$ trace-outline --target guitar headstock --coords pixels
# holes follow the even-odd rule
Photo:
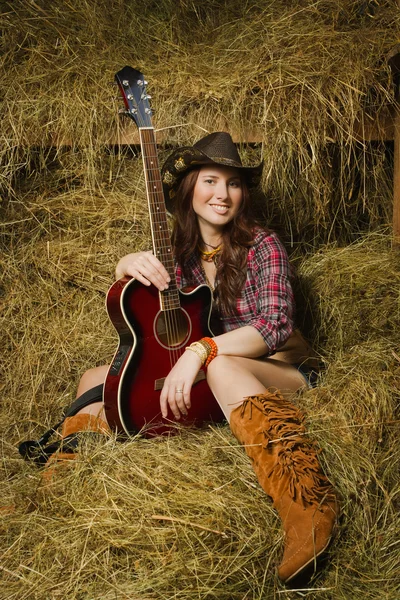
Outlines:
[[[115,74],[115,80],[121,93],[126,109],[125,114],[134,120],[139,128],[144,127],[152,127],[151,117],[152,113],[149,102],[150,97],[146,91],[146,86],[147,82],[141,72],[128,66],[126,66]]]

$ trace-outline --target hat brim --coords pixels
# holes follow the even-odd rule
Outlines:
[[[208,164],[213,164],[237,169],[245,176],[247,185],[250,189],[258,186],[262,175],[264,161],[255,167],[244,166],[236,161],[220,157],[216,158],[210,157],[200,150],[193,147],[188,146],[179,148],[172,153],[166,160],[162,168],[162,181],[166,206],[167,210],[170,214],[174,214],[174,199],[176,191],[181,179],[187,172],[196,167]]]

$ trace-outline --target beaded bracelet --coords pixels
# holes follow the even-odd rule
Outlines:
[[[189,346],[185,348],[192,351],[198,355],[203,366],[207,367],[213,359],[217,356],[218,350],[217,345],[213,339],[208,337],[205,337],[198,341],[194,342]]]
[[[206,338],[202,338],[197,342],[196,343],[201,345],[205,350],[207,355],[206,358],[207,359],[212,350],[212,346],[206,340]]]
[[[217,356],[218,352],[218,348],[216,343],[213,338],[205,337],[199,341],[204,342],[209,345],[210,349],[210,351],[207,358],[205,363],[205,367],[207,368],[212,360]]]
[[[185,348],[186,350],[190,350],[199,356],[199,357],[203,366],[208,358],[208,352],[206,348],[199,342],[193,342],[191,345]]]

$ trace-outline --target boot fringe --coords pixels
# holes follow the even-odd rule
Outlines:
[[[281,393],[269,391],[265,394],[247,397],[243,402],[241,416],[249,408],[251,420],[253,409],[261,411],[268,421],[268,427],[261,431],[266,441],[263,449],[270,452],[276,442],[280,442],[275,463],[267,475],[268,479],[276,474],[279,478],[287,477],[289,482],[288,493],[293,500],[301,503],[304,508],[308,504],[320,504],[324,501],[335,500],[335,495],[332,487],[326,476],[322,474],[317,456],[322,451],[316,447],[316,443],[305,437],[306,432],[303,424],[305,420],[304,414],[289,401],[284,398]]]

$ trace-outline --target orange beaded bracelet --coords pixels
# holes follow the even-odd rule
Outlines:
[[[204,366],[207,368],[212,360],[217,356],[218,352],[218,348],[216,343],[213,338],[207,337],[205,337],[200,340],[200,343],[203,343],[208,346],[209,350],[207,359]]]

